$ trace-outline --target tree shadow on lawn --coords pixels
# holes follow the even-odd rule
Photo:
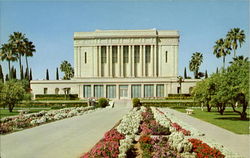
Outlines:
[[[246,120],[241,120],[240,117],[241,116],[237,117],[222,117],[214,118],[220,120],[225,120],[238,121],[250,121],[250,120],[249,116]]]

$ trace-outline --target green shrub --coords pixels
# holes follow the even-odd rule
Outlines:
[[[135,98],[134,97],[132,103],[133,101],[133,107],[139,107],[141,105],[140,100],[141,99]]]
[[[66,94],[68,95],[62,94],[38,94],[34,97],[36,97],[36,100],[78,100],[79,98],[78,99],[78,94]]]
[[[141,105],[147,107],[153,106],[156,107],[183,107],[181,106],[190,107],[194,107],[199,106],[201,105],[196,102],[141,102]]]
[[[109,105],[108,100],[105,98],[99,98],[98,101],[98,106],[104,108]]]

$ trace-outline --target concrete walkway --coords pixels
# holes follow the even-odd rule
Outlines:
[[[250,158],[250,135],[239,135],[214,125],[198,119],[190,116],[184,113],[179,112],[175,110],[167,108],[160,108],[160,110],[164,112],[168,112],[173,114],[179,119],[187,124],[188,124],[199,130],[203,133],[205,133],[205,137],[214,140],[227,148],[233,152],[238,153],[238,154],[243,156],[246,158]]]
[[[104,133],[112,128],[132,107],[130,100],[126,100],[122,101],[115,101],[115,108],[108,108],[99,110],[95,112],[58,121],[50,123],[29,129],[7,135],[1,136],[1,147],[0,145],[1,158],[74,158],[78,157],[83,153],[88,151],[93,146],[103,137]]]

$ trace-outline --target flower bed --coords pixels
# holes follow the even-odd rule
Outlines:
[[[75,108],[66,108],[58,110],[42,111],[41,111],[37,113],[26,114],[24,115],[14,116],[2,118],[0,121],[1,126],[0,127],[0,134],[5,134],[16,131],[21,130],[25,128],[28,128],[40,125],[46,123],[62,119],[80,115],[94,111],[95,108],[93,107],[79,107]]]
[[[110,158],[114,158],[118,157],[119,153],[119,142],[120,140],[125,138],[125,136],[117,131],[116,129],[111,129],[113,130],[108,131],[100,141],[88,152],[81,157],[82,158],[92,158],[99,157]]]
[[[192,150],[196,153],[197,153],[196,157],[199,158],[211,157],[216,158],[223,158],[225,157],[220,151],[215,148],[211,148],[210,146],[198,139],[189,139],[189,141],[193,144],[193,148]]]
[[[109,157],[111,158],[116,157],[121,158],[132,157],[155,158],[160,158],[165,157],[176,158],[180,157],[181,158],[210,157],[214,157],[221,158],[225,157],[218,149],[212,148],[208,145],[196,139],[190,139],[191,132],[185,129],[179,124],[175,122],[173,123],[164,113],[159,110],[155,108],[148,108],[143,107],[139,108],[134,108],[127,114],[123,117],[119,125],[114,129],[106,133],[103,139],[100,140],[89,152],[85,154],[82,158],[96,157]]]

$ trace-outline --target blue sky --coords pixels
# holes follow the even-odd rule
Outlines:
[[[51,2],[47,1],[0,1],[0,44],[6,43],[9,35],[15,31],[25,33],[27,38],[34,42],[37,51],[32,58],[28,58],[33,71],[33,79],[41,79],[45,78],[45,72],[48,67],[50,74],[50,80],[55,78],[56,67],[58,67],[63,60],[67,60],[73,64],[73,32],[95,31],[97,29],[150,29],[155,28],[159,30],[178,30],[180,34],[179,59],[179,75],[183,75],[184,67],[187,67],[189,77],[194,75],[188,71],[189,60],[194,52],[202,52],[204,60],[200,68],[201,71],[208,70],[208,74],[216,71],[216,67],[222,67],[222,59],[217,59],[213,54],[213,47],[216,40],[225,36],[231,28],[238,27],[244,30],[246,35],[246,43],[237,52],[238,55],[249,56],[249,0],[206,0],[200,1],[196,0],[186,1],[183,0],[149,1],[100,1],[96,0],[92,1],[55,1]],[[226,62],[232,61],[232,54],[226,57]],[[5,74],[7,71],[7,63],[2,63]],[[17,61],[14,65],[19,72]]]

